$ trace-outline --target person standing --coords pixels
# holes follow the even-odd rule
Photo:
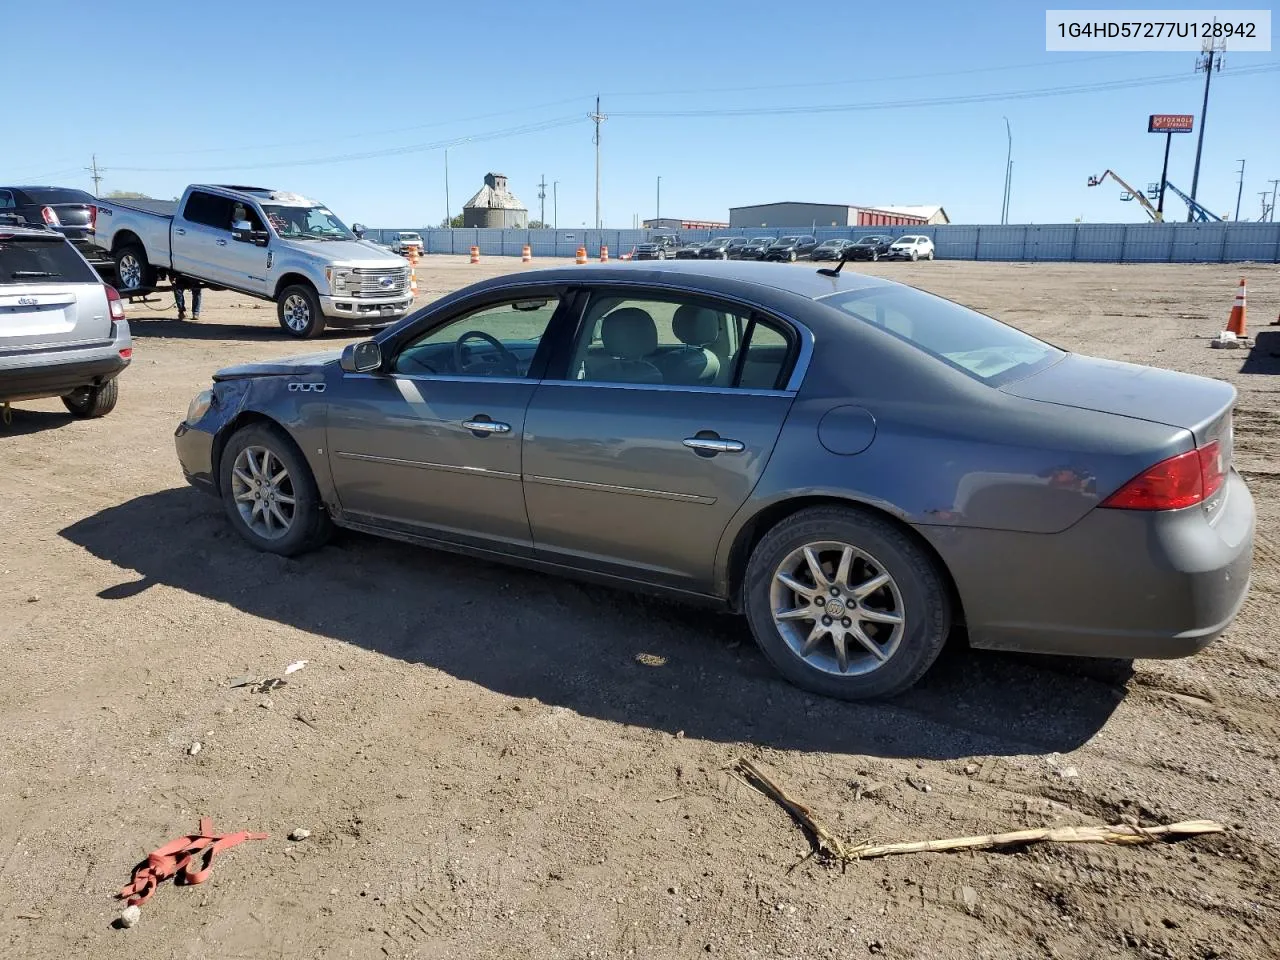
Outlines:
[[[185,291],[190,290],[192,294],[192,312],[191,317],[194,321],[199,319],[202,299],[202,289],[198,282],[193,281],[181,275],[175,275],[173,281],[173,291],[178,312],[178,321],[186,320]]]

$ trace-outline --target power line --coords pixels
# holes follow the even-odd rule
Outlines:
[[[1185,74],[1177,74],[1045,88],[906,100],[780,107],[716,108],[668,111],[618,111],[613,117],[633,119],[654,119],[684,117],[718,117],[815,114],[954,105],[1012,100],[1034,99],[1186,82]],[[1240,69],[1226,75],[1236,77],[1280,71],[1280,63]]]
[[[156,173],[200,171],[204,172],[257,170],[261,169],[318,165],[376,158],[437,150],[469,142],[479,142],[540,132],[582,122],[580,116],[572,115],[480,134],[451,138],[434,142],[413,144],[358,153],[270,162],[215,166],[149,167],[116,167],[116,171]]]

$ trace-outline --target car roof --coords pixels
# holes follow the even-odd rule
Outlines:
[[[892,281],[854,272],[842,272],[835,277],[819,274],[816,270],[750,261],[721,261],[670,260],[627,263],[589,263],[582,265],[547,267],[505,275],[481,283],[497,285],[514,281],[559,283],[587,279],[597,284],[614,281],[671,282],[700,286],[699,281],[729,281],[776,290],[813,300],[846,291],[899,285]]]

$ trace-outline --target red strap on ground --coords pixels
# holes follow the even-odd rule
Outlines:
[[[214,834],[212,818],[202,817],[199,824],[199,832],[178,838],[150,853],[147,858],[134,868],[130,884],[120,890],[118,898],[128,898],[128,906],[140,905],[150,898],[161,881],[171,876],[175,877],[175,884],[198,884],[203,882],[211,872],[213,858],[220,852],[249,840],[267,839],[268,834],[244,831],[227,834]]]

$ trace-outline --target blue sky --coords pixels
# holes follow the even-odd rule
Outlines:
[[[658,175],[663,215],[726,220],[729,206],[785,200],[879,204],[943,203],[954,222],[999,222],[1008,119],[1013,132],[1012,222],[1143,221],[1147,217],[1112,182],[1090,189],[1085,180],[1109,167],[1140,188],[1159,177],[1164,137],[1145,132],[1148,113],[1200,113],[1204,74],[1194,73],[1196,53],[1047,53],[1043,5],[1023,2],[882,4],[785,4],[758,2],[616,3],[355,4],[330,0],[209,3],[119,0],[90,14],[82,2],[11,4],[4,16],[6,42],[0,78],[9,105],[0,150],[0,183],[49,182],[90,188],[86,167],[93,152],[106,172],[101,190],[123,189],[170,198],[191,182],[248,182],[295,190],[319,198],[347,222],[394,226],[437,224],[445,214],[443,142],[473,137],[448,149],[450,207],[455,214],[493,169],[538,217],[537,181],[546,174],[546,220],[552,220],[552,181],[557,181],[559,226],[594,224],[594,150],[589,112],[602,97],[601,212],[606,227],[626,227],[655,213]],[[1238,160],[1247,159],[1241,218],[1257,219],[1264,182],[1280,176],[1280,72],[1234,73],[1280,63],[1280,53],[1229,53],[1213,82],[1198,196],[1219,214],[1235,210]],[[1196,135],[1174,136],[1169,179],[1189,193]],[[1026,91],[1174,76],[1158,85],[1028,98]],[[973,96],[991,100],[884,108],[876,104]],[[858,105],[857,110],[779,113],[828,105]],[[84,52],[66,61],[68,30]],[[742,111],[731,115],[671,116],[682,111]],[[1185,206],[1169,197],[1173,217],[1185,218]]]

